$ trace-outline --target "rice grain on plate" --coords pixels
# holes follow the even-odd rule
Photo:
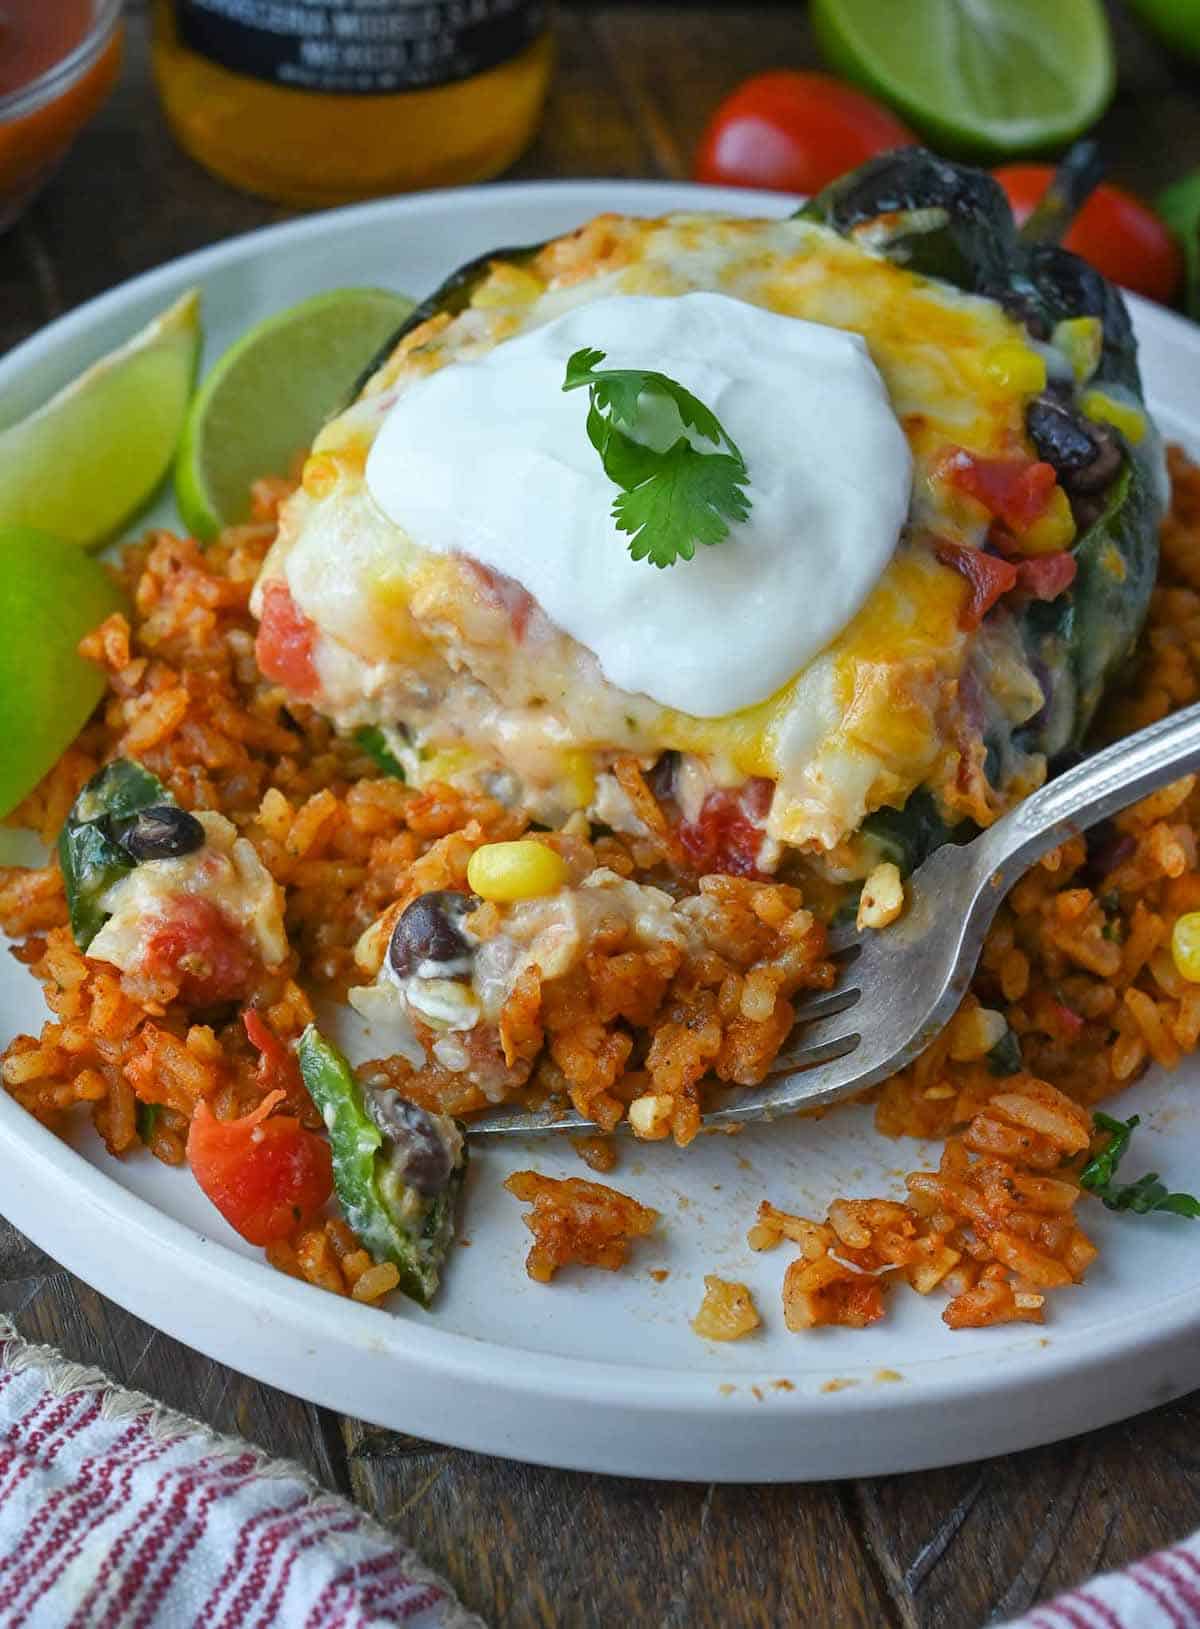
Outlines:
[[[1200,1042],[1200,991],[1171,955],[1174,922],[1200,906],[1200,794],[1190,776],[1046,858],[1012,890],[989,935],[972,992],[958,1016],[917,1062],[874,1094],[880,1132],[946,1139],[939,1170],[909,1175],[906,1200],[839,1198],[818,1221],[764,1203],[750,1238],[756,1249],[787,1241],[797,1252],[783,1276],[787,1326],[864,1325],[882,1317],[892,1282],[949,1294],[944,1317],[953,1328],[1042,1318],[1047,1295],[1081,1280],[1096,1252],[1076,1218],[1093,1104],[1119,1091],[1152,1063],[1170,1068]],[[75,743],[12,819],[53,841],[82,785],[110,758],[134,755],[185,809],[219,810],[252,845],[284,897],[288,952],[279,966],[258,969],[244,1001],[284,1043],[310,1023],[312,995],[343,995],[383,960],[379,937],[411,900],[433,889],[464,889],[471,856],[485,844],[521,837],[526,821],[494,799],[435,784],[418,792],[382,775],[362,751],[258,674],[249,598],[285,486],[260,483],[253,524],[229,530],[208,551],[163,532],[126,551],[123,573],[135,605],[132,623],[114,616],[84,644],[109,675],[107,697]],[[541,948],[506,985],[494,1032],[465,1032],[458,1045],[492,1047],[470,1082],[448,1060],[417,1067],[395,1055],[359,1072],[434,1110],[464,1115],[499,1098],[570,1100],[608,1130],[627,1114],[645,1135],[692,1139],[709,1078],[750,1085],[762,1078],[788,1032],[795,991],[831,982],[819,906],[790,885],[712,874],[681,888],[651,790],[635,762],[617,766],[625,795],[643,814],[643,836],[598,834],[579,819],[539,841],[552,847],[592,901],[586,923],[542,920],[527,902],[486,903],[470,918],[481,943],[513,928],[529,947],[553,927],[560,953],[552,966]],[[143,1146],[168,1165],[184,1163],[189,1120],[202,1100],[219,1120],[238,1119],[282,1087],[282,1109],[316,1130],[321,1122],[301,1084],[251,1044],[237,1010],[189,1008],[177,978],[126,973],[80,953],[70,935],[61,876],[55,865],[0,871],[0,924],[43,989],[52,1015],[39,1036],[18,1035],[4,1051],[2,1081],[17,1101],[51,1127],[82,1110],[117,1157]],[[1200,697],[1200,470],[1173,454],[1174,506],[1164,529],[1162,565],[1134,683],[1103,721],[1108,734],[1124,733]],[[655,1213],[602,1185],[519,1174],[514,1184],[533,1205],[531,1272],[544,1279],[570,1259],[615,1268]],[[314,1221],[268,1250],[274,1265],[333,1291],[376,1302],[395,1286],[395,1269],[373,1261],[343,1221]],[[667,931],[643,943],[636,913],[655,893]]]

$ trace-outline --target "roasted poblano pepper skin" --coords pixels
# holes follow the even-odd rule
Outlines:
[[[389,1142],[366,1110],[363,1093],[345,1058],[310,1024],[297,1042],[297,1055],[305,1084],[324,1120],[330,1136],[335,1192],[351,1227],[375,1260],[394,1262],[400,1273],[400,1289],[423,1306],[429,1306],[439,1286],[441,1269],[453,1237],[456,1203],[465,1175],[467,1157],[466,1138],[461,1138],[444,1185],[435,1194],[423,1195],[395,1178],[389,1167]]]
[[[73,936],[79,948],[85,952],[108,917],[100,902],[106,891],[139,863],[116,839],[117,823],[147,808],[174,802],[164,786],[151,772],[132,760],[117,759],[107,765],[81,789],[59,836],[58,851]]]
[[[1143,404],[1133,329],[1121,293],[1078,257],[1052,244],[1023,242],[1000,184],[983,171],[954,163],[915,147],[883,154],[833,182],[796,212],[799,218],[824,226],[911,271],[996,302],[1040,344],[1050,341],[1059,322],[1093,316],[1103,325],[1099,361],[1086,386],[1113,389],[1125,404]],[[1128,661],[1143,623],[1157,569],[1157,533],[1164,506],[1160,446],[1151,427],[1137,448],[1121,442],[1121,467],[1104,497],[1099,517],[1083,527],[1073,549],[1078,573],[1073,587],[1050,604],[1033,601],[1021,614],[1021,633],[1032,662],[1057,678],[1057,687],[1040,716],[1018,733],[1021,748],[1055,759],[1079,750],[1105,688]],[[495,260],[528,263],[542,246],[494,251],[466,264],[417,308],[367,372],[382,365],[401,338],[437,314],[455,315],[465,309]],[[915,863],[951,833],[922,805],[913,810],[881,811],[880,845]],[[1066,405],[1079,414],[1073,391]]]
[[[996,301],[1040,343],[1050,340],[1058,323],[1081,317],[1096,317],[1103,327],[1099,362],[1082,388],[1113,390],[1124,404],[1144,406],[1132,325],[1120,292],[1075,255],[1053,245],[1023,243],[1002,190],[989,175],[910,148],[878,157],[836,181],[802,208],[800,216],[827,226],[915,272]],[[1105,689],[1129,661],[1146,614],[1157,570],[1159,529],[1164,507],[1160,445],[1150,425],[1139,446],[1119,439],[1122,459],[1093,519],[1083,527],[1072,548],[1078,572],[1072,588],[1050,603],[1031,601],[1019,615],[1022,637],[1033,665],[1057,681],[1044,709],[1018,736],[1023,750],[1044,753],[1050,761],[1079,751]],[[929,813],[912,798],[905,810],[888,812],[881,840],[917,855],[930,846]],[[1066,386],[1066,408],[1083,419],[1074,390]],[[1061,381],[1055,401],[1065,400]]]
[[[1017,237],[1010,208],[1000,186],[986,173],[940,159],[918,147],[883,154],[833,182],[796,212],[799,218],[827,226],[921,275],[951,283],[966,292],[992,296],[1007,283]]]
[[[409,334],[434,317],[441,315],[456,316],[469,306],[474,290],[488,277],[493,262],[521,265],[533,259],[545,245],[534,245],[494,249],[466,263],[455,271],[425,299],[419,303],[392,336],[383,345],[357,380],[345,404],[347,408],[359,395],[372,376],[384,365],[399,343]]]

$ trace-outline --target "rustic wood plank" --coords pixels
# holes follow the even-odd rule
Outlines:
[[[0,1223],[0,1304],[32,1339],[47,1340],[186,1411],[302,1462],[326,1485],[351,1491],[450,1575],[467,1601],[495,1623],[543,1625],[639,1624],[739,1627],[802,1622],[809,1629],[891,1624],[906,1629],[956,1629],[1017,1613],[1034,1600],[1200,1526],[1200,1460],[1188,1448],[1200,1424],[1200,1397],[1070,1443],[973,1466],[839,1487],[710,1488],[638,1483],[512,1465],[344,1421],[248,1380],[156,1333],[73,1279],[6,1224]],[[745,75],[770,67],[819,65],[806,13],[795,6],[606,5],[566,7],[559,16],[559,66],[541,134],[513,176],[687,175],[700,132],[715,103]],[[77,302],[161,260],[280,217],[282,211],[216,183],[172,144],[150,85],[148,3],[132,0],[126,64],[115,96],[23,224],[0,240],[0,351]],[[1114,4],[1122,74],[1120,92],[1099,130],[1115,177],[1148,193],[1200,160],[1200,104],[1193,78]]]
[[[693,154],[707,119],[718,102],[742,79],[767,67],[809,67],[819,61],[806,12],[799,7],[758,5],[720,8],[679,5],[608,7],[596,12],[596,25],[610,68],[622,86],[631,115],[645,132],[661,175],[684,179],[690,174]]]
[[[51,1270],[54,1266],[49,1257],[2,1217],[0,1217],[0,1284],[26,1279]]]
[[[934,1629],[1006,1619],[1102,1570],[1120,1567],[1149,1550],[1175,1541],[1200,1525],[1200,1460],[1189,1448],[1200,1425],[1200,1396],[1194,1395],[1145,1415],[1084,1437],[977,1465],[857,1483],[855,1493],[864,1532],[907,1624]]]
[[[523,1466],[404,1439],[390,1453],[382,1435],[345,1422],[351,1481],[358,1502],[403,1533],[431,1565],[446,1573],[464,1600],[492,1623],[606,1629],[615,1624],[762,1629],[802,1622],[806,1629],[879,1629],[900,1622],[859,1531],[855,1515],[832,1485],[766,1488],[641,1482]]]
[[[620,89],[609,68],[592,12],[582,9],[560,12],[556,25],[557,63],[543,122],[535,142],[510,172],[511,179],[587,177],[637,177],[654,173],[653,154],[644,132],[631,119]]]

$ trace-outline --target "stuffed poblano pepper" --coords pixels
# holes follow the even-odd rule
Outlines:
[[[280,967],[288,955],[282,893],[251,844],[226,817],[213,811],[190,812],[180,807],[156,776],[134,760],[118,759],[108,764],[81,790],[59,835],[58,850],[73,937],[87,955],[151,983],[146,993],[163,1002],[178,997],[198,1010],[250,998],[261,976]]]
[[[800,211],[919,273],[951,283],[966,293],[994,300],[1021,323],[1045,365],[1045,383],[1025,406],[1025,427],[1032,450],[1054,473],[1076,524],[1067,550],[1034,551],[1027,567],[1059,592],[1034,591],[1012,611],[1043,693],[1043,706],[1014,736],[1011,744],[1043,754],[1050,762],[1081,747],[1106,687],[1130,660],[1147,610],[1158,564],[1158,530],[1168,498],[1161,440],[1144,407],[1133,329],[1121,293],[1088,265],[1056,244],[1029,241],[1017,229],[1001,187],[989,176],[913,149],[882,156],[834,183]],[[932,848],[928,800],[913,799],[903,810],[868,817],[868,828],[882,838],[903,830],[910,849],[908,870]],[[988,752],[1001,756],[1009,743],[993,738]]]
[[[1081,746],[1105,690],[1129,660],[1154,579],[1166,480],[1161,445],[1142,401],[1135,342],[1121,295],[1070,253],[1020,237],[1001,189],[988,175],[910,148],[871,161],[784,220],[690,213],[647,219],[607,214],[541,246],[496,251],[466,265],[419,307],[348,407],[317,438],[311,476],[287,502],[253,599],[262,671],[329,716],[342,732],[379,731],[415,789],[446,779],[556,829],[580,813],[594,826],[644,834],[646,806],[631,777],[637,768],[681,870],[855,883],[894,854],[910,865],[947,836],[965,837],[1003,814]]]
[[[81,789],[59,836],[58,850],[73,935],[81,950],[87,950],[111,914],[104,902],[110,890],[146,860],[191,853],[203,846],[206,832],[198,820],[178,806],[157,777],[133,760],[117,759],[106,766]]]
[[[326,1124],[331,1143],[335,1192],[348,1222],[374,1259],[394,1263],[400,1273],[400,1288],[425,1307],[433,1300],[455,1227],[455,1208],[466,1172],[467,1146],[460,1127],[448,1116],[430,1113],[391,1090],[364,1090],[339,1052],[311,1024],[297,1042],[297,1054],[306,1086]]]

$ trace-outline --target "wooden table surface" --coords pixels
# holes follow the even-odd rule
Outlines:
[[[455,1585],[464,1601],[495,1625],[778,1626],[847,1629],[855,1625],[966,1629],[1022,1612],[1035,1600],[1200,1527],[1200,1394],[1088,1437],[976,1465],[870,1481],[782,1487],[654,1484],[532,1468],[396,1436],[301,1402],[206,1359],[149,1328],[81,1283],[0,1220],[0,1306],[29,1338],[47,1341],[224,1430],[301,1461],[325,1484],[354,1498],[402,1534]],[[0,352],[82,300],[168,258],[279,218],[284,212],[225,188],[195,167],[170,141],[149,82],[147,9],[134,0],[126,68],[116,95],[27,218],[0,243]],[[560,64],[541,136],[513,173],[517,176],[683,176],[708,110],[744,75],[764,68],[817,62],[803,8],[635,6],[571,6],[559,16]],[[1200,161],[1200,87],[1117,15],[1122,88],[1101,129],[1114,177],[1149,191]]]

